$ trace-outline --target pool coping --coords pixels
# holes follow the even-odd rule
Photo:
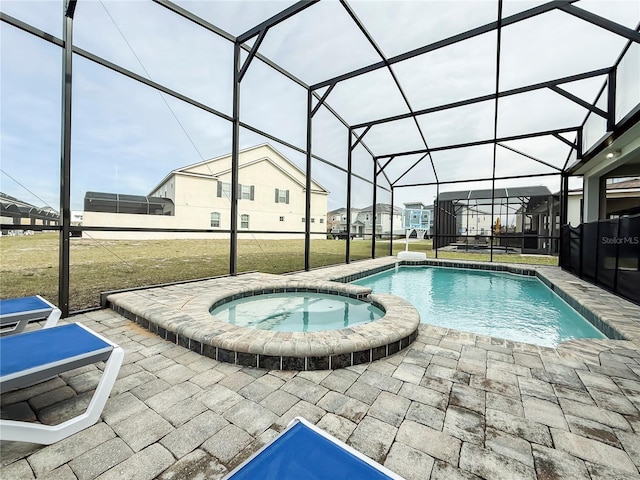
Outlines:
[[[288,370],[334,369],[373,361],[395,353],[411,344],[416,338],[420,320],[418,311],[406,300],[389,294],[371,294],[370,289],[348,283],[355,280],[400,266],[435,266],[485,270],[537,277],[608,337],[608,339],[575,339],[558,345],[558,349],[588,350],[620,341],[629,341],[640,346],[640,307],[569,274],[558,267],[436,259],[416,261],[399,260],[395,257],[384,257],[301,272],[281,275],[251,273],[111,294],[107,298],[108,305],[117,312],[165,339],[217,360],[251,367]],[[375,302],[386,311],[382,319],[366,324],[335,331],[294,333],[258,331],[215,320],[209,313],[209,307],[225,298],[273,291],[275,289],[294,291],[331,292]]]

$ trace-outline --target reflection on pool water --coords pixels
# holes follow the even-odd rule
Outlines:
[[[453,329],[553,347],[562,342],[575,338],[607,338],[538,279],[508,273],[437,267],[401,267],[359,280],[352,283],[372,288],[373,293],[390,293],[404,298],[414,305],[420,313],[421,322]]]
[[[242,298],[225,303],[211,311],[212,315],[217,319],[239,326],[266,330],[296,332],[309,332],[340,329],[370,322],[380,318],[385,314],[382,310],[369,303],[345,296],[305,292],[263,294]]]

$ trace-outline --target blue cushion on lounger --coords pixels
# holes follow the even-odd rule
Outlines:
[[[283,433],[229,475],[227,480],[248,480],[252,479],[271,480],[357,480],[400,479],[402,478],[304,420],[297,417]]]
[[[77,324],[68,324],[46,329],[38,330],[0,338],[0,377],[3,381],[10,376],[19,373],[23,374],[32,369],[42,368],[63,360],[68,361],[75,358],[84,358],[89,355],[105,353],[105,359],[114,347]]]

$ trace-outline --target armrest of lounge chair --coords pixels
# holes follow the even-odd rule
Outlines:
[[[86,412],[57,425],[45,425],[37,423],[0,419],[0,440],[9,440],[45,444],[51,444],[92,425],[98,421],[115,382],[124,358],[124,352],[119,346],[78,323],[74,323],[7,336],[0,338],[0,392],[24,387],[76,368],[106,360],[104,371]]]
[[[34,296],[5,299],[0,299],[0,329],[3,329],[0,335],[10,335],[22,332],[26,326],[31,321],[46,320],[44,328],[49,328],[56,325],[61,316],[61,311],[54,305],[39,295]],[[5,328],[13,325],[13,328]]]

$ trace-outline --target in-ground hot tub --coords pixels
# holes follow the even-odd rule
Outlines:
[[[394,354],[410,345],[417,338],[420,318],[416,309],[404,299],[390,294],[371,295],[371,288],[326,281],[309,281],[259,273],[254,273],[171,286],[111,294],[108,299],[114,310],[167,340],[219,361],[260,368],[288,370],[308,370],[335,369],[370,362]],[[219,320],[210,312],[223,304],[259,295],[292,294],[309,293],[315,295],[338,295],[380,308],[384,315],[373,321],[332,330],[287,332],[250,328]]]
[[[364,324],[380,319],[384,316],[384,311],[373,303],[342,295],[301,291],[296,292],[283,292],[264,294],[259,294],[222,303],[211,310],[212,315],[217,319],[238,326],[264,330],[287,332],[312,332],[341,329]]]

